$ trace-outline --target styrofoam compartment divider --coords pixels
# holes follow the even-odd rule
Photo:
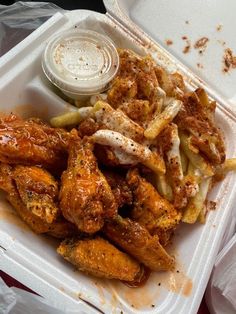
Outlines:
[[[174,274],[166,273],[159,273],[153,274],[145,286],[138,289],[131,289],[116,281],[101,280],[90,277],[74,270],[74,267],[64,261],[55,251],[59,241],[43,236],[36,235],[23,224],[1,194],[0,199],[0,268],[14,277],[41,295],[47,298],[69,313],[122,313],[176,313],[195,313],[198,307],[211,271],[218,248],[235,200],[235,175],[230,173],[224,181],[217,185],[211,193],[210,198],[217,201],[217,210],[210,213],[205,225],[181,225],[176,233],[173,246],[177,257],[177,262],[186,278],[190,279],[193,285],[192,290],[189,296],[184,296],[181,288],[178,294],[168,290],[164,285],[158,286],[158,282],[167,280]],[[155,58],[161,58],[162,51],[159,47],[143,34],[134,33],[115,21],[113,17],[81,10],[69,12],[64,15],[58,13],[8,53],[0,59],[0,112],[16,112],[25,117],[35,115],[47,120],[54,115],[70,110],[74,110],[74,107],[65,102],[60,95],[45,78],[41,68],[41,55],[48,38],[54,33],[74,26],[89,16],[100,21],[107,33],[119,47],[128,47],[142,53],[151,52]],[[236,116],[221,103],[217,111],[217,120],[225,134],[228,157],[232,156],[236,150]],[[162,61],[170,68],[178,66],[176,60],[172,61],[164,51]],[[202,84],[198,79],[192,80],[193,73],[188,81],[194,85]]]

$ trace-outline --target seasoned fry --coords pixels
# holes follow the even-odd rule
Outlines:
[[[157,174],[155,174],[154,183],[154,185],[157,189],[161,196],[162,196],[169,201],[172,201],[173,199],[173,193],[171,187],[168,183],[166,177],[166,175],[161,173]]]
[[[147,167],[154,171],[156,173],[165,173],[165,165],[163,160],[157,153],[153,153],[150,149],[142,145],[135,142],[129,138],[126,137],[117,132],[112,131],[108,130],[99,130],[93,134],[92,138],[94,142],[102,145],[106,145],[110,146],[114,149],[125,152],[128,155],[132,156],[137,162],[141,162]]]
[[[210,187],[212,178],[210,176],[209,178],[203,179],[201,183],[199,185],[199,192],[192,198],[187,206],[183,215],[182,220],[183,222],[191,224],[195,223],[198,218],[198,217],[204,206],[204,203],[206,199],[206,197]]]
[[[188,136],[185,134],[181,132],[180,133],[179,135],[180,139],[180,143],[181,147],[191,162],[196,168],[200,170],[203,175],[208,176],[213,176],[214,174],[214,172],[212,166],[204,160],[204,159],[201,155],[194,152],[190,149],[189,145]]]
[[[236,158],[232,158],[230,159],[226,159],[225,163],[222,166],[222,170],[224,174],[225,174],[230,171],[236,171]]]
[[[178,113],[181,107],[182,103],[181,101],[177,100],[171,100],[169,104],[166,107],[163,112],[157,114],[154,118],[150,123],[144,133],[144,136],[148,139],[155,139],[160,132],[164,129],[166,125],[170,123],[175,117]]]
[[[183,150],[180,149],[180,154],[181,162],[183,173],[184,174],[186,174],[188,167],[188,163],[189,163],[188,159],[186,155],[183,151]]]
[[[63,127],[76,125],[80,123],[83,120],[89,117],[91,113],[92,107],[82,107],[78,109],[79,110],[69,112],[59,116],[53,117],[50,121],[51,125],[56,128],[60,128]]]
[[[137,142],[141,143],[143,141],[144,137],[143,132],[144,134],[144,129],[139,125],[133,121],[128,117],[120,110],[119,109],[115,110],[107,103],[102,101],[98,101],[93,108],[93,110],[94,118],[101,128],[103,128],[115,131],[120,133],[125,136],[130,138]]]

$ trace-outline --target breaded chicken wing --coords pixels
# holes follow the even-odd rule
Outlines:
[[[109,221],[104,225],[103,230],[108,239],[115,243],[116,245],[120,247],[129,254],[153,271],[168,270],[172,269],[174,264],[174,260],[165,250],[160,243],[157,235],[151,236],[147,230],[142,226],[138,223],[128,218],[123,218],[120,216],[118,216],[114,219]]]
[[[140,267],[138,263],[131,257],[124,253],[120,251],[106,240],[100,237],[97,237],[93,239],[69,239],[62,242],[57,250],[57,252],[61,255],[67,260],[74,265],[80,270],[92,275],[99,277],[111,279],[112,278],[127,281],[133,281],[138,275],[140,271]]]
[[[93,145],[85,139],[81,142],[75,142],[70,146],[68,164],[67,170],[63,173],[62,177],[60,195],[60,206],[63,214],[66,219],[76,224],[79,230],[89,233],[93,233],[101,229],[104,222],[104,218],[109,217],[113,217],[117,211],[117,204],[111,189],[104,176],[98,168],[97,162],[92,150],[93,149]]]
[[[62,129],[57,128],[53,129],[45,123],[38,119],[33,119],[23,120],[12,113],[11,115],[0,119],[0,161],[6,163],[12,164],[35,165],[42,165],[47,168],[54,169],[61,168],[65,165],[66,155],[69,139],[73,136],[73,132],[69,133]]]
[[[133,169],[127,173],[127,182],[133,193],[134,202],[133,203],[133,207],[131,213],[131,217],[136,221],[143,226],[149,231],[151,235],[158,235],[160,243],[164,246],[167,245],[171,235],[176,227],[180,221],[181,217],[181,213],[178,213],[171,203],[169,203],[166,199],[162,198],[153,186],[143,178],[139,174],[137,169]]]

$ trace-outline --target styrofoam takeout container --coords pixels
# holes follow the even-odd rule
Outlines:
[[[73,266],[64,261],[55,251],[59,241],[34,234],[20,220],[1,194],[0,199],[0,269],[8,273],[44,297],[57,303],[60,308],[70,313],[154,313],[159,314],[173,313],[183,314],[196,313],[204,292],[227,221],[236,198],[235,174],[231,173],[210,192],[209,198],[217,202],[217,209],[209,213],[206,225],[181,225],[175,234],[173,246],[177,261],[177,272],[167,273],[153,273],[145,286],[138,289],[131,289],[118,282],[96,279],[74,270]],[[38,116],[47,120],[53,116],[76,108],[69,105],[46,78],[41,67],[41,57],[47,43],[53,35],[59,32],[75,28],[75,26],[84,27],[83,21],[87,20],[86,27],[97,31],[101,29],[113,40],[116,46],[134,49],[138,53],[151,53],[157,62],[163,65],[170,71],[177,69],[183,74],[190,87],[203,86],[218,102],[216,116],[217,122],[225,133],[225,137],[228,157],[232,157],[236,150],[236,116],[228,104],[216,93],[183,65],[157,44],[127,17],[136,13],[135,9],[137,4],[144,1],[125,1],[105,0],[105,4],[109,13],[105,15],[83,10],[69,12],[65,14],[58,13],[28,37],[0,59],[0,101],[1,111],[8,113],[12,111],[18,113],[24,117]]]

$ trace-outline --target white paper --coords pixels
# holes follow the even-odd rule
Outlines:
[[[11,288],[7,287],[3,280],[0,277],[0,314],[58,314],[65,314],[61,310],[51,305],[44,299],[40,297],[30,293],[17,288]]]
[[[228,243],[218,255],[215,264],[207,289],[206,294],[206,301],[210,311],[213,314],[236,314],[236,233]]]

